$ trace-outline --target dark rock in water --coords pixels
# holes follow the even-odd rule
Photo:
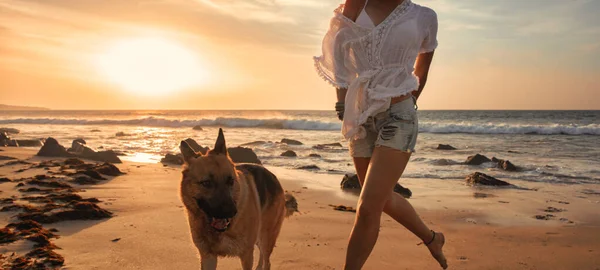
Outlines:
[[[477,155],[469,156],[465,162],[465,164],[470,165],[480,165],[487,162],[491,162],[491,160],[485,156],[479,154],[475,154]]]
[[[340,186],[342,190],[353,191],[360,191],[362,188],[359,181],[357,174],[345,174],[340,184]],[[394,192],[398,193],[399,194],[406,198],[410,198],[412,196],[412,192],[411,190],[402,186],[398,183],[394,186]]]
[[[303,143],[299,141],[291,139],[290,139],[285,138],[281,140],[281,143],[284,143],[290,145],[303,145]]]
[[[439,159],[429,162],[433,165],[440,166],[447,166],[451,165],[460,164],[460,162],[457,162],[453,160],[449,159]]]
[[[303,166],[297,167],[297,169],[306,170],[320,170],[320,168],[318,166],[314,165],[305,165],[307,166]]]
[[[79,157],[96,161],[115,163],[122,163],[120,159],[115,152],[111,150],[101,151],[96,151],[92,149],[86,145],[81,143],[80,141],[74,140],[71,149],[68,149],[74,154]]]
[[[0,133],[14,134],[18,134],[21,132],[17,129],[13,128],[0,128]]]
[[[93,158],[89,158],[93,160],[100,161],[114,163],[122,163],[122,162],[118,156],[117,153],[111,150],[105,150],[107,151],[102,151],[96,152],[96,153]]]
[[[99,173],[110,176],[118,176],[124,174],[124,173],[119,170],[119,168],[112,164],[107,162],[104,163],[100,165],[95,167],[94,166],[94,170]]]
[[[230,157],[234,163],[247,163],[262,164],[255,152],[252,149],[243,147],[235,147],[231,148],[228,148],[228,153]]]
[[[132,134],[128,134],[123,132],[118,132],[114,135],[117,137],[131,136],[130,135]]]
[[[42,141],[38,140],[16,140],[20,148],[21,147],[40,147],[43,145]]]
[[[18,147],[18,143],[17,141],[10,138],[6,132],[0,132],[0,146]]]
[[[76,158],[68,158],[70,159],[66,159],[64,162],[65,165],[73,165],[77,166],[85,164],[85,162],[80,159]]]
[[[507,160],[506,160],[502,162],[501,167],[503,170],[508,171],[516,171],[519,169],[509,161]]]
[[[6,132],[0,132],[0,142],[2,142],[6,140],[10,140],[10,138]],[[2,146],[4,146],[3,144]]]
[[[93,129],[89,132],[101,132],[101,130],[97,129]]]
[[[12,160],[16,159],[16,158],[8,156],[1,156],[0,154],[0,161],[8,160]]]
[[[465,180],[468,182],[466,183],[472,185],[476,184],[492,186],[509,186],[510,184],[506,182],[487,175],[483,173],[478,172],[474,172],[474,173],[467,176]]]
[[[68,152],[67,151],[63,146],[59,144],[57,140],[51,137],[50,137],[46,139],[44,144],[38,152],[37,154],[38,156],[55,157],[73,157],[74,155]]]
[[[343,178],[340,184],[340,185],[343,190],[347,190],[356,189],[360,190],[361,188],[359,180],[357,174],[345,174]]]
[[[297,157],[297,155],[294,151],[290,150],[288,150],[284,152],[279,156],[290,157]]]
[[[76,138],[78,139],[73,140],[71,148],[67,151],[78,152],[82,151],[79,147],[82,145],[86,145],[86,141],[85,140],[81,138]]]
[[[165,157],[163,158],[162,158],[160,162],[164,164],[171,164],[182,165],[184,162],[184,160],[181,154],[173,154],[167,153]]]
[[[337,147],[344,147],[339,143],[330,143],[328,144],[321,144],[315,145],[311,148],[316,149],[323,149]]]
[[[311,153],[310,155],[309,153],[309,157],[320,158],[321,158],[321,155],[315,153]]]
[[[201,131],[204,129],[199,125],[194,126],[192,129],[194,130]]]
[[[184,140],[192,149],[193,150],[198,153],[198,152],[204,155],[205,154],[206,154],[209,149],[207,147],[203,147],[199,145],[196,141],[190,138],[188,138]]]
[[[265,144],[268,142],[265,141],[255,141],[247,143],[246,143],[239,145],[242,146],[253,146]]]
[[[456,150],[456,148],[448,144],[438,144],[437,148],[435,149],[440,150]]]
[[[409,198],[412,197],[412,191],[409,189],[402,186],[398,183],[396,183],[394,187],[393,191],[401,195],[405,198]]]
[[[1,178],[0,179],[0,183],[11,182],[12,182],[11,179],[3,177]]]
[[[508,160],[504,160],[493,157],[492,157],[491,161],[497,164],[498,167],[501,168],[506,171],[516,171],[519,169]]]

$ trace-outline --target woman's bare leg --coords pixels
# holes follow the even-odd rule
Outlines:
[[[353,158],[358,177],[363,187],[359,200],[357,217],[350,239],[347,256],[346,269],[360,269],[368,257],[376,241],[378,235],[381,212],[380,205],[384,192],[390,192],[390,196],[383,203],[383,211],[427,243],[432,239],[433,234],[420,218],[412,206],[405,198],[391,191],[403,172],[410,157],[410,153],[403,152],[385,147],[377,147],[373,154],[373,164],[370,158]],[[443,268],[447,267],[445,258],[442,252],[444,238],[443,234],[439,234],[433,243],[428,246],[431,253]],[[379,201],[368,203],[364,202],[369,196],[379,197]],[[365,186],[366,178],[371,179],[386,179],[372,181],[370,187]],[[362,237],[357,235],[362,229],[367,233]],[[367,187],[373,194],[363,195]],[[376,228],[374,234],[372,226]],[[382,186],[389,189],[384,190]]]

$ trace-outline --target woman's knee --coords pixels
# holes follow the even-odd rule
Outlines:
[[[365,220],[380,219],[381,216],[385,205],[387,203],[383,202],[377,202],[361,201],[363,202],[359,202],[357,212],[357,217],[362,220]]]

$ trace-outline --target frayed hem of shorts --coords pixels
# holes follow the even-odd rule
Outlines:
[[[416,153],[415,149],[400,149],[396,148],[381,144],[375,144],[375,147],[385,147],[394,150],[402,152],[407,153],[413,154]]]

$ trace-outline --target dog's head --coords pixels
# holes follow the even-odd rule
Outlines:
[[[240,188],[238,180],[238,175],[233,162],[229,158],[222,129],[219,129],[219,134],[214,149],[210,150],[204,155],[197,153],[184,141],[181,142],[180,149],[185,161],[181,186],[181,194],[183,202],[187,209],[196,215],[205,215],[207,224],[218,232],[223,232],[227,230],[233,217],[237,214],[237,209],[236,204]]]

